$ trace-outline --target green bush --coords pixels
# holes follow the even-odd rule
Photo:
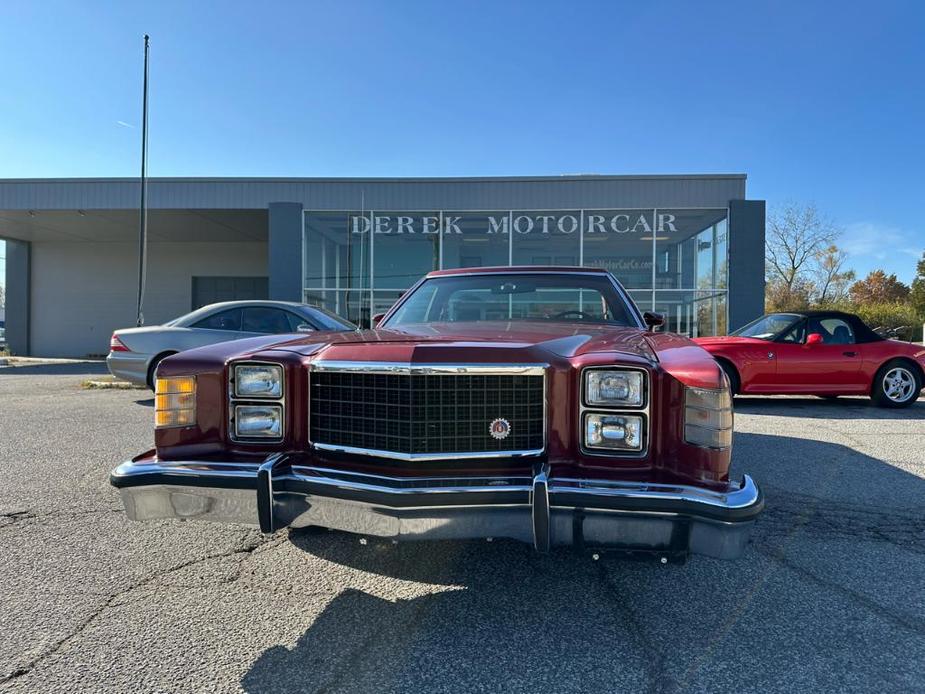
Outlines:
[[[898,336],[902,339],[909,341],[921,339],[922,335],[922,323],[914,307],[908,303],[872,303],[855,307],[855,312],[872,328],[884,327],[891,328],[908,327]]]

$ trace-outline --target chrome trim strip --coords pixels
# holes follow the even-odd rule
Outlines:
[[[760,496],[758,488],[753,479],[746,473],[738,489],[724,492],[686,485],[679,485],[598,480],[586,480],[571,478],[554,479],[552,491],[585,494],[593,496],[682,501],[696,503],[718,508],[738,509],[745,508],[755,503]]]
[[[535,472],[530,499],[533,541],[535,550],[541,553],[548,553],[551,543],[550,522],[549,473],[550,469],[548,464],[544,464]]]
[[[493,494],[506,493],[529,493],[532,488],[529,477],[524,479],[522,484],[497,485],[491,484],[474,484],[475,480],[458,480],[459,485],[435,486],[421,486],[407,487],[377,484],[360,480],[339,479],[331,477],[299,474],[294,467],[291,473],[276,476],[276,480],[291,480],[308,482],[319,485],[348,490],[374,492],[398,496],[421,495],[431,495],[469,493],[474,494],[489,493]],[[400,477],[392,479],[400,482]],[[445,481],[455,481],[448,477]],[[305,470],[312,470],[312,468],[301,468]]]
[[[325,372],[343,371],[384,374],[415,375],[477,375],[481,374],[504,375],[544,375],[549,364],[542,363],[520,364],[468,364],[448,363],[442,364],[432,363],[420,364],[405,362],[372,362],[320,360],[310,362],[310,370]]]
[[[532,478],[528,475],[517,476],[503,475],[484,475],[476,477],[471,476],[457,477],[413,476],[397,476],[363,472],[346,471],[312,465],[303,465],[295,464],[290,467],[294,471],[300,471],[304,470],[324,476],[358,477],[363,479],[408,482],[443,482],[455,480],[467,483],[478,481],[490,485],[497,485],[514,481],[528,486]]]
[[[219,481],[223,478],[255,478],[260,463],[203,462],[187,461],[150,461],[142,462],[126,461],[115,468],[111,473],[112,477],[127,479],[136,476],[155,474],[181,475]]]
[[[512,457],[517,458],[543,455],[544,448],[529,450],[503,451],[451,452],[424,454],[408,454],[390,451],[317,443],[312,443],[313,447],[318,450],[355,455],[361,455],[408,461],[431,461],[498,458]]]

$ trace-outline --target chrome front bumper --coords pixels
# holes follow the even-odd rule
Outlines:
[[[284,527],[320,526],[381,538],[434,540],[503,537],[528,542],[541,552],[563,545],[666,552],[689,552],[730,559],[742,554],[752,525],[764,506],[762,495],[750,476],[721,492],[690,486],[549,477],[548,466],[539,466],[531,477],[401,477],[352,473],[307,465],[281,454],[268,457],[262,464],[160,461],[145,457],[121,464],[111,473],[111,484],[119,488],[128,518],[135,520],[173,518],[256,524],[266,533]]]

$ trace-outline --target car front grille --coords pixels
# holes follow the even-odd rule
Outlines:
[[[375,364],[361,365],[348,362],[321,362],[313,365],[310,372],[310,438],[315,447],[407,459],[430,459],[538,454],[545,448],[545,365],[503,366],[457,365],[421,366],[402,364]]]

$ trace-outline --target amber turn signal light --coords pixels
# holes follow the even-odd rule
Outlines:
[[[180,377],[157,378],[155,385],[155,428],[180,427],[193,426],[196,422],[196,381],[194,376],[184,376]]]

